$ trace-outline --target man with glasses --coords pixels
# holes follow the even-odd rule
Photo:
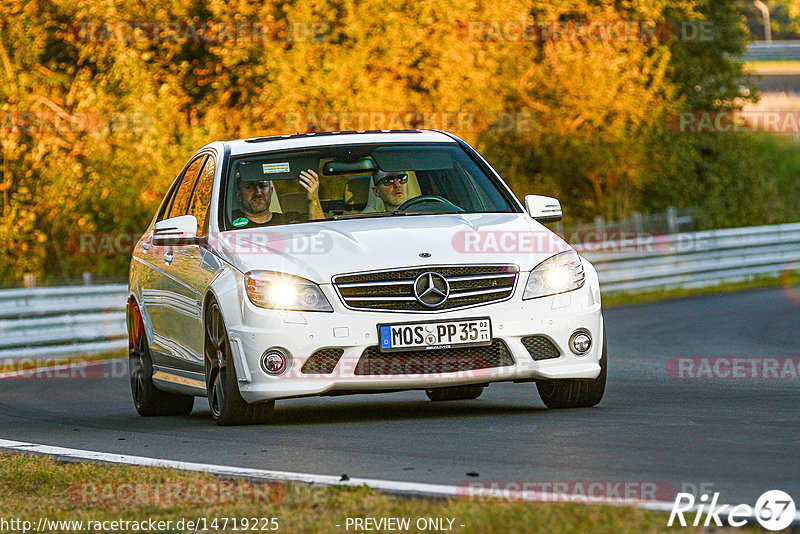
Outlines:
[[[237,173],[236,180],[235,198],[241,203],[241,209],[234,209],[232,215],[232,225],[237,228],[247,228],[268,225],[279,225],[291,222],[291,216],[283,213],[273,213],[270,208],[274,186],[272,180],[248,181],[243,180]],[[309,202],[309,219],[324,219],[318,194],[319,186],[319,177],[313,169],[299,172],[299,184],[306,189]]]
[[[373,172],[372,180],[373,184],[372,190],[375,196],[383,202],[384,211],[388,212],[395,210],[406,201],[407,193],[408,174],[404,172],[388,172],[377,169]],[[372,205],[368,205],[361,213],[380,212],[378,208]]]

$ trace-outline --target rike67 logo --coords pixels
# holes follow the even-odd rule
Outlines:
[[[730,505],[718,503],[719,493],[714,493],[710,500],[708,494],[703,494],[697,504],[694,495],[687,493],[677,493],[667,525],[672,527],[676,520],[680,526],[687,527],[687,517],[692,526],[699,526],[708,527],[712,525],[723,527],[723,517],[730,527],[741,527],[747,524],[753,517],[765,530],[776,531],[787,529],[796,518],[796,508],[793,499],[786,493],[780,490],[770,490],[761,495],[753,508],[747,504]]]

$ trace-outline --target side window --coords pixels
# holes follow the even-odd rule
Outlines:
[[[167,218],[171,201],[178,186],[180,182],[180,174],[173,182],[169,189],[167,194],[163,200],[157,215],[156,222],[159,222]]]
[[[208,217],[215,171],[215,161],[213,157],[209,156],[194,187],[194,191],[192,195],[188,213],[193,215],[197,218],[198,224],[198,236],[205,235],[207,219]]]
[[[186,215],[196,179],[207,156],[203,155],[194,160],[186,170],[175,194],[171,201],[168,218]]]

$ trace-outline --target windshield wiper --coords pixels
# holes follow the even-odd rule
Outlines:
[[[453,211],[416,211],[394,210],[395,211],[383,212],[373,212],[353,214],[347,214],[337,215],[328,220],[352,219],[359,218],[370,218],[377,217],[375,218],[394,216],[404,216],[427,215],[450,214],[457,214],[465,212]]]
[[[391,216],[394,212],[370,212],[366,213],[343,214],[336,215],[327,220],[357,219],[355,218],[365,218],[382,217]]]
[[[466,212],[453,210],[449,211],[427,211],[419,210],[417,211],[395,211],[391,214],[398,215],[428,215],[451,214],[461,214]]]

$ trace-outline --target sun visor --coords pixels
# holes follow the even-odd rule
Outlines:
[[[445,170],[453,168],[454,163],[451,155],[446,152],[441,150],[419,149],[411,149],[399,150],[395,148],[385,149],[378,148],[373,152],[372,156],[381,170],[390,172],[414,170],[415,171],[422,171]]]
[[[267,180],[273,180],[294,179],[299,178],[300,171],[311,169],[317,172],[319,164],[319,155],[303,155],[305,156],[261,158],[239,162],[235,164],[234,173],[238,172],[241,180],[245,182],[255,182]]]

